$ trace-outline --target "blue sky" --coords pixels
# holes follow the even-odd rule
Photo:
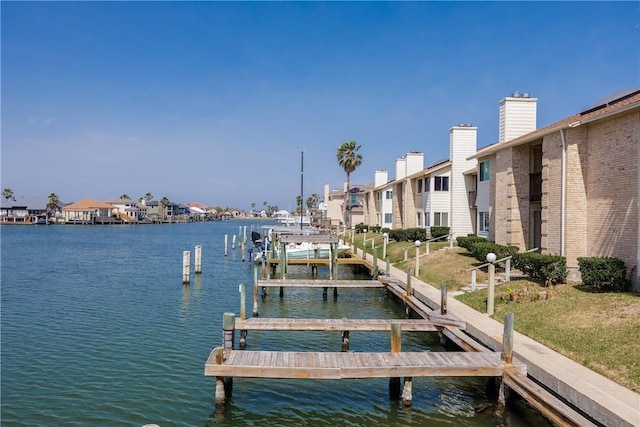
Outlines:
[[[6,2],[1,2],[1,186],[11,188],[18,197],[45,197],[53,191],[66,203],[88,197],[103,200],[127,194],[136,199],[148,192],[159,198],[249,209],[252,202],[292,209],[300,189],[300,152],[304,150],[304,199],[314,192],[322,194],[324,183],[339,189],[346,176],[336,162],[336,149],[343,141],[356,140],[362,147],[363,163],[350,180],[358,185],[372,183],[375,169],[387,169],[393,177],[395,159],[415,150],[425,153],[425,165],[449,156],[449,128],[462,122],[478,126],[479,148],[498,140],[498,101],[517,90],[538,98],[538,128],[581,111],[612,92],[640,85],[640,2]]]

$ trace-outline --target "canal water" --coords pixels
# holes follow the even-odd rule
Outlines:
[[[545,420],[522,404],[506,411],[503,419],[494,418],[491,408],[476,414],[475,407],[493,402],[485,396],[485,380],[475,378],[414,378],[413,405],[409,410],[389,399],[387,379],[328,381],[235,379],[232,400],[222,409],[214,406],[215,378],[204,377],[204,363],[212,348],[221,344],[223,312],[239,312],[239,283],[248,282],[248,295],[252,295],[253,265],[243,261],[238,247],[224,257],[224,235],[238,234],[240,226],[259,227],[257,222],[224,221],[203,223],[127,226],[3,226],[1,232],[1,421],[3,426],[80,426],[95,425],[140,426],[151,423],[163,426],[325,426],[404,425],[429,426],[513,426],[546,425]],[[336,301],[332,294],[324,301],[320,291],[287,289],[282,300],[274,290],[259,305],[261,317],[389,318],[403,316],[403,308],[378,289],[341,291]],[[249,332],[248,349],[340,351],[340,333],[299,332]],[[351,337],[351,351],[388,351],[390,344],[388,333],[353,333]],[[182,285],[182,252],[202,245],[202,275],[191,274],[191,285]],[[442,351],[434,334],[404,334],[402,346],[407,351]],[[308,275],[306,266],[290,270],[290,277]],[[340,277],[348,278],[352,271],[341,266]],[[246,309],[250,315],[254,304],[249,299]]]

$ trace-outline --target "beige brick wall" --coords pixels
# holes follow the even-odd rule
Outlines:
[[[561,194],[562,148],[560,133],[554,133],[544,138],[543,143],[542,174],[541,231],[541,250],[545,253],[556,254],[560,255],[562,250],[561,223]]]
[[[595,256],[610,256],[620,258],[624,261],[629,271],[637,265],[638,213],[637,205],[638,191],[638,162],[640,139],[640,112],[636,112],[617,118],[588,126],[588,150],[586,159],[588,164],[586,182],[588,205],[587,213],[588,235],[586,250],[588,254]]]

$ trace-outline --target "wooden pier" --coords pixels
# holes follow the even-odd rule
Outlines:
[[[449,352],[306,352],[253,351],[245,350],[224,350],[217,348],[212,351],[205,365],[205,376],[298,379],[352,379],[398,377],[449,376],[473,376],[494,377],[503,376],[505,366],[500,353],[487,352],[481,353]],[[216,355],[221,352],[221,359]]]

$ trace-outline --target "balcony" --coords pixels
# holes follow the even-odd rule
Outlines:
[[[475,208],[477,207],[476,203],[477,195],[477,191],[469,191],[468,193],[468,197],[469,207],[471,208]]]
[[[531,173],[529,176],[529,200],[533,202],[537,202],[541,201],[542,197],[542,175],[539,171],[538,173]]]

